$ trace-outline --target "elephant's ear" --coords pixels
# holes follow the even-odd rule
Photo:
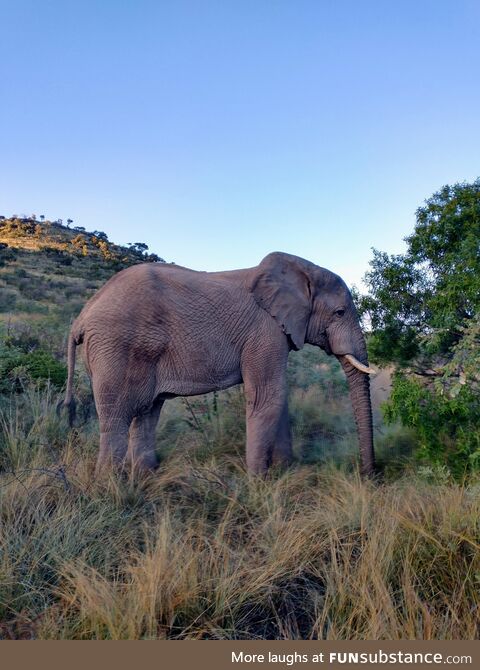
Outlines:
[[[280,327],[290,338],[295,349],[299,350],[304,346],[307,328],[312,306],[312,295],[310,281],[308,273],[308,262],[294,256],[278,252],[274,252],[265,257],[256,270],[250,289],[259,305],[269,313],[276,321]]]

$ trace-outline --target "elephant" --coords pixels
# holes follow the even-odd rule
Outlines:
[[[148,472],[156,467],[155,430],[164,401],[173,397],[198,395],[243,383],[246,402],[246,460],[248,473],[264,476],[271,464],[288,465],[292,460],[292,444],[288,416],[286,370],[288,353],[309,343],[338,358],[347,378],[358,432],[361,475],[371,476],[375,469],[369,377],[373,370],[368,363],[366,345],[352,297],[344,281],[334,273],[302,258],[282,252],[272,252],[255,267],[217,272],[196,271],[173,264],[143,263],[124,269],[112,277],[86,304],[72,325],[68,342],[68,376],[64,406],[74,415],[73,380],[77,345],[83,344],[83,357],[91,382],[99,421],[100,437],[97,472],[109,466],[131,467]]]

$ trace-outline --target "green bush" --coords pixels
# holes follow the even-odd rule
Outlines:
[[[441,389],[432,390],[401,373],[397,373],[393,379],[391,397],[384,407],[386,422],[393,423],[399,420],[405,425],[414,429],[419,441],[419,456],[438,466],[446,465],[454,475],[461,476],[470,470],[480,467],[480,432],[478,421],[480,414],[480,397],[468,385],[463,385],[457,393],[450,395]]]
[[[367,315],[372,332],[368,340],[369,356],[374,362],[396,366],[398,373],[394,380],[392,397],[386,408],[386,417],[391,421],[398,420],[415,431],[420,447],[419,455],[435,466],[447,466],[454,475],[461,476],[467,470],[480,467],[480,379],[478,375],[480,360],[480,256],[477,249],[480,236],[480,178],[471,184],[447,185],[429,199],[416,211],[416,223],[413,233],[406,238],[407,250],[403,255],[392,255],[376,250],[365,279],[370,294],[358,300],[360,312]]]
[[[17,300],[17,294],[12,290],[6,289],[2,289],[0,296],[0,312],[7,312],[12,311],[15,307]]]
[[[41,382],[49,382],[58,387],[62,387],[65,384],[67,376],[67,370],[66,366],[59,362],[49,353],[40,349],[28,352],[22,352],[20,349],[4,346],[0,350],[0,392],[5,392],[22,389],[22,382],[25,378]]]

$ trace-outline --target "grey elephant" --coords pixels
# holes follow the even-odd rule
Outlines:
[[[254,474],[264,474],[272,463],[289,463],[293,457],[288,417],[286,369],[289,350],[300,350],[307,343],[315,345],[338,358],[347,377],[359,436],[361,473],[368,476],[374,472],[374,457],[368,363],[365,342],[351,295],[342,279],[333,273],[306,260],[286,253],[275,252],[266,256],[257,267],[223,272],[200,272],[169,264],[140,264],[121,271],[109,280],[87,303],[71,328],[68,350],[68,381],[64,404],[72,411],[74,404],[72,393],[76,346],[82,343],[85,364],[91,379],[100,428],[100,448],[96,471],[108,465],[129,463],[142,471],[156,467],[155,428],[165,400],[179,396],[189,396],[224,389],[243,382],[246,401],[246,456],[248,471]]]

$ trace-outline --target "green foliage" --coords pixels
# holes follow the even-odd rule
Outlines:
[[[394,377],[391,397],[384,407],[386,422],[393,423],[399,420],[405,425],[415,429],[419,442],[419,456],[438,466],[446,465],[455,476],[464,476],[470,469],[480,468],[480,433],[478,423],[480,412],[480,396],[467,386],[462,386],[459,392],[452,397],[438,389],[432,390],[418,381],[398,372]]]
[[[480,357],[480,179],[471,184],[458,184],[444,187],[417,210],[415,230],[407,239],[406,254],[392,256],[376,250],[365,278],[370,294],[359,299],[360,312],[369,319],[372,331],[368,341],[370,358],[379,364],[394,363],[403,373],[395,377],[392,395],[386,410],[387,418],[399,420],[415,429],[420,447],[419,453],[436,465],[446,464],[456,475],[480,466],[480,377],[478,372]]]
[[[406,327],[400,323],[395,323],[389,322],[380,332],[373,332],[368,339],[368,349],[370,358],[377,363],[387,365],[394,360],[402,366],[407,365],[415,356],[419,352],[419,348],[416,330],[411,327]]]
[[[370,293],[360,301],[361,311],[369,316],[375,336],[375,346],[379,353],[379,362],[386,351],[391,350],[389,360],[403,364],[420,352],[431,355],[448,353],[451,346],[462,338],[462,327],[479,312],[480,302],[480,179],[471,184],[459,184],[444,187],[417,210],[414,233],[406,238],[407,252],[403,255],[391,255],[375,250],[370,271],[364,277]]]
[[[17,295],[14,291],[7,289],[2,289],[0,296],[0,312],[8,312],[14,309],[17,301]]]
[[[25,381],[30,379],[42,383],[49,382],[60,388],[65,384],[67,375],[67,367],[55,359],[52,354],[39,348],[29,351],[23,351],[19,346],[12,346],[8,341],[0,345],[0,392],[6,392],[23,390]]]
[[[32,379],[45,381],[48,380],[56,386],[61,387],[65,384],[67,375],[67,369],[65,365],[55,360],[51,354],[40,349],[26,354],[23,357],[20,364],[27,370]]]
[[[445,376],[450,382],[449,393],[453,396],[459,392],[462,386],[468,382],[469,386],[476,394],[480,394],[480,313],[473,318],[465,323],[467,324],[460,328],[461,337],[452,347],[452,356],[449,362],[445,367]]]
[[[15,253],[12,249],[8,248],[8,244],[1,242],[0,245],[0,268],[3,268],[9,262],[15,262]]]
[[[301,353],[289,356],[287,375],[289,386],[293,388],[297,388],[304,391],[315,385],[330,395],[345,395],[347,392],[347,383],[343,372],[336,358],[332,356],[328,356],[316,347],[306,345]]]

